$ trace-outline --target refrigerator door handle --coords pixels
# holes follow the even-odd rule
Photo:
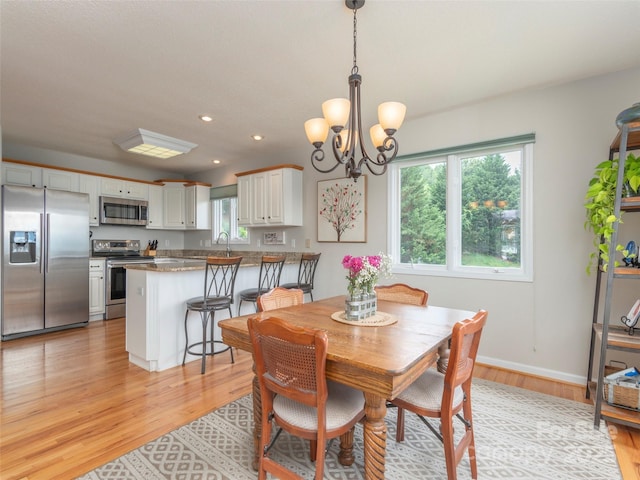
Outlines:
[[[45,243],[46,243],[44,260],[45,264],[45,273],[49,273],[49,262],[50,244],[49,246],[50,240],[50,215],[48,212],[46,215],[46,228]]]
[[[44,273],[44,255],[45,243],[43,238],[44,228],[45,227],[44,220],[44,214],[40,213],[40,229],[39,236],[40,234],[39,242],[40,246],[39,265],[40,274]]]

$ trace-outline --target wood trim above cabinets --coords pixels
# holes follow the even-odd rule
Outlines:
[[[277,165],[258,169],[244,172],[236,173],[236,177],[239,177],[263,172],[280,169],[286,168],[290,168],[302,171],[304,167],[298,165],[290,164],[280,164],[282,165]]]

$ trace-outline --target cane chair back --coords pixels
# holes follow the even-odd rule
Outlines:
[[[450,355],[446,373],[443,374],[434,369],[429,369],[391,402],[398,407],[398,418],[396,440],[401,442],[404,438],[404,410],[416,413],[436,436],[442,441],[444,448],[448,480],[457,480],[457,466],[464,454],[468,452],[472,479],[477,479],[477,467],[473,427],[471,393],[472,376],[481,334],[488,315],[486,311],[480,310],[472,318],[457,323],[453,329]],[[464,432],[456,445],[453,435],[454,431],[453,422],[454,416],[463,422]],[[440,429],[438,430],[427,421],[425,417],[440,418]]]
[[[300,478],[269,457],[268,452],[272,442],[272,422],[291,434],[311,441],[312,455],[316,465],[316,479],[323,479],[326,440],[347,434],[352,435],[355,424],[364,417],[364,397],[362,393],[347,386],[326,381],[325,370],[328,341],[326,333],[320,330],[299,327],[274,317],[261,320],[254,316],[248,320],[248,327],[252,343],[256,372],[261,394],[262,434],[260,439],[259,480],[265,479],[268,472],[281,478]]]
[[[298,305],[303,303],[304,292],[300,289],[289,289],[282,287],[277,287],[261,295],[257,299],[257,307],[259,312],[266,311]]]
[[[399,303],[409,304],[423,306],[427,305],[428,297],[428,292],[402,283],[397,283],[392,285],[376,286],[375,290],[378,300],[389,301]]]

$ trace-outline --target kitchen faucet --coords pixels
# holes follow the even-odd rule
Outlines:
[[[226,257],[230,257],[231,250],[230,247],[230,240],[229,235],[226,231],[222,231],[218,236],[216,241],[216,245],[220,243],[220,238],[224,235],[226,238]]]

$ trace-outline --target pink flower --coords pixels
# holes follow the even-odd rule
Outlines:
[[[368,256],[367,259],[370,265],[371,265],[376,268],[379,268],[381,264],[381,257],[379,256]]]

